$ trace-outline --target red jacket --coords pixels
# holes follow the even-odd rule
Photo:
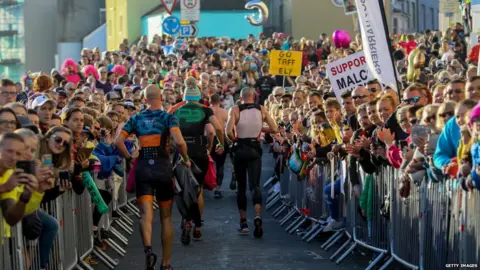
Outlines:
[[[407,55],[409,55],[411,51],[412,51],[417,47],[417,43],[414,41],[410,41],[406,42],[404,41],[400,41],[398,44],[406,50]]]

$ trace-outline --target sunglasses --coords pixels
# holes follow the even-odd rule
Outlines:
[[[408,104],[417,103],[419,102],[420,98],[419,96],[414,96],[414,97],[407,99],[404,100],[404,102]]]
[[[58,145],[62,146],[66,148],[69,148],[70,145],[68,141],[65,140],[61,137],[54,135],[52,137],[55,143]]]
[[[433,121],[431,120],[436,120],[436,115],[431,115],[433,116],[429,116],[425,118],[425,122],[427,123]]]
[[[375,88],[369,88],[369,92],[370,91],[374,93],[377,92],[377,89]]]
[[[412,126],[417,124],[418,122],[418,120],[414,118],[411,118],[413,119],[409,119],[411,120],[409,121]]]
[[[440,117],[444,119],[447,118],[453,117],[454,116],[454,112],[452,111],[448,112],[446,112],[439,114]]]
[[[352,99],[355,100],[359,99],[363,99],[367,97],[366,95],[361,95],[357,96],[352,96]]]

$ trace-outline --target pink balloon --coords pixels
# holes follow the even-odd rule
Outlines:
[[[336,48],[349,48],[351,40],[350,34],[345,30],[336,30],[333,32],[332,39]]]

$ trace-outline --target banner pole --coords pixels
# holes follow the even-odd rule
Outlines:
[[[394,73],[397,86],[397,92],[399,96],[399,97],[401,101],[401,91],[402,85],[398,80],[397,67],[396,69],[395,63],[392,56],[393,56],[392,43],[391,44],[389,33],[388,26],[386,18],[385,7],[383,1],[384,0],[378,0],[380,8],[380,10],[384,26],[386,41],[389,46],[389,51]]]

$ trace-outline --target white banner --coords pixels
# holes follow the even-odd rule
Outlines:
[[[341,100],[341,94],[348,90],[353,90],[356,86],[361,85],[365,85],[369,81],[374,79],[372,72],[370,72],[364,53],[365,52],[358,52],[356,53],[330,63],[326,66],[328,77],[330,81],[333,90],[338,100]]]
[[[355,0],[357,8],[361,31],[363,48],[366,60],[371,72],[375,78],[384,84],[397,90],[396,78],[389,47],[390,45],[387,41],[384,25],[381,12],[380,5],[378,0]]]

